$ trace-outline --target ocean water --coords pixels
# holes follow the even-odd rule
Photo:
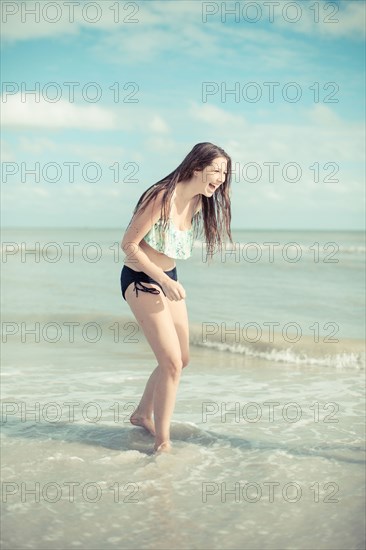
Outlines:
[[[76,229],[17,229],[2,230],[2,544],[4,549],[127,548],[359,549],[364,548],[364,396],[365,354],[364,325],[365,241],[360,232],[327,232],[233,231],[234,249],[216,254],[211,264],[205,263],[204,244],[197,242],[192,259],[177,262],[178,278],[186,290],[190,326],[191,360],[182,374],[172,425],[173,452],[168,455],[152,455],[153,438],[128,420],[157,361],[120,292],[119,278],[125,254],[118,248],[124,230]]]

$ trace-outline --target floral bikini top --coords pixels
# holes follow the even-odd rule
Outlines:
[[[143,240],[149,244],[153,248],[159,252],[163,253],[172,258],[177,259],[188,259],[192,254],[193,244],[194,240],[193,235],[193,227],[187,230],[180,230],[176,228],[171,217],[169,217],[167,224],[167,228],[165,232],[162,231],[163,222],[162,217],[152,226],[148,233],[144,236]],[[173,196],[175,196],[175,190]]]

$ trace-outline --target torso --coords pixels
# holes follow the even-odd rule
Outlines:
[[[158,252],[142,239],[139,244],[140,247],[145,253],[150,260],[152,262],[159,267],[164,271],[168,271],[172,269],[176,266],[175,260],[162,253]],[[136,270],[136,263],[132,262],[128,262],[127,260],[123,263],[132,269]]]
[[[170,212],[170,216],[175,227],[180,230],[186,230],[191,228],[192,224],[192,219],[198,203],[197,199],[188,204],[186,208],[179,213],[178,213],[175,202],[175,194],[173,194],[171,211]],[[157,251],[142,239],[139,244],[140,247],[145,253],[150,260],[164,271],[168,271],[174,268],[176,265],[175,259]],[[136,265],[133,261],[129,263],[127,259],[124,264],[132,269],[136,270]]]

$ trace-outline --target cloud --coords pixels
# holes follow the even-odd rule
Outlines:
[[[56,103],[50,103],[38,97],[39,103],[34,95],[24,98],[20,92],[16,94],[6,97],[6,101],[2,105],[2,122],[3,126],[21,127],[31,127],[35,128],[39,127],[56,129],[63,128],[96,129],[114,129],[116,126],[116,119],[115,114],[111,110],[95,105],[87,105],[85,106],[73,104],[61,99]]]
[[[127,152],[126,148],[117,145],[98,145],[91,143],[85,143],[68,139],[62,142],[42,137],[35,137],[30,138],[24,135],[19,136],[18,157],[25,154],[30,153],[34,159],[36,154],[38,161],[54,162],[58,161],[62,163],[63,160],[72,159],[78,161],[100,163],[98,164],[107,167],[126,158]],[[129,158],[130,162],[137,159]]]
[[[363,145],[364,141],[364,123],[351,123],[341,118],[333,111],[329,107],[317,105],[313,107],[297,110],[297,119],[289,123],[283,122],[249,121],[242,115],[235,115],[217,106],[200,104],[191,102],[189,113],[193,121],[199,123],[201,132],[207,131],[216,141],[218,145],[225,142],[235,155],[245,163],[260,160],[289,162],[299,160],[306,162],[323,161],[346,161],[362,162],[364,157]]]
[[[33,193],[38,197],[43,197],[47,198],[51,195],[50,194],[49,190],[43,187],[38,186],[34,186],[36,187],[33,187]]]
[[[308,117],[314,124],[325,127],[330,125],[334,128],[338,126],[338,127],[342,125],[342,120],[332,109],[327,106],[319,103],[314,105],[315,106],[308,111]]]
[[[95,104],[82,105],[69,102],[63,99],[53,103],[38,96],[39,102],[35,102],[35,96],[30,93],[28,97],[23,93],[18,93],[2,98],[6,100],[2,105],[2,125],[8,127],[28,128],[71,129],[119,130],[126,132],[139,133],[164,136],[170,133],[170,128],[165,118],[154,109],[141,106],[137,109],[134,105],[128,107],[124,104],[111,108],[103,107]],[[31,145],[29,141],[23,144],[30,150],[39,147],[44,151],[51,142],[43,141],[42,143],[38,140],[37,145]]]
[[[121,3],[103,1],[91,2],[83,0],[78,2],[50,2],[46,3],[30,1],[3,3],[3,16],[2,35],[5,43],[51,37],[76,36],[89,31],[101,31],[101,43],[110,46],[111,54],[126,55],[126,61],[135,60],[147,60],[163,52],[168,53],[177,47],[182,48],[190,55],[226,55],[227,51],[226,37],[229,32],[233,38],[243,41],[243,34],[245,30],[245,40],[262,45],[272,35],[278,38],[280,30],[311,35],[320,35],[331,38],[347,37],[353,40],[363,39],[365,35],[365,5],[363,1],[348,1],[330,2],[323,0],[314,4],[307,2],[298,2],[299,21],[291,22],[297,13],[290,5],[283,14],[283,3],[274,7],[274,22],[269,21],[270,7],[265,5],[259,10],[260,18],[257,23],[250,22],[256,10],[246,11],[248,22],[243,15],[242,3],[238,3],[239,21],[235,21],[234,15],[226,15],[226,21],[222,21],[224,10],[220,3],[216,3],[218,9],[216,13],[203,21],[202,13],[203,9],[202,3],[192,0],[178,1],[130,2],[131,6],[123,7]],[[279,59],[271,55],[272,62],[276,63]]]
[[[57,151],[60,145],[53,141],[48,138],[41,137],[39,138],[35,137],[31,139],[25,136],[20,136],[19,145],[20,150],[33,154],[37,154],[37,155],[45,153]]]
[[[0,154],[3,163],[8,162],[14,162],[16,157],[15,153],[13,149],[6,140],[2,139],[1,140],[1,148],[0,146],[1,152],[1,156]]]
[[[244,131],[249,126],[244,116],[231,113],[214,105],[206,104],[201,105],[194,102],[190,102],[189,112],[193,119],[197,121],[204,122],[209,127],[219,127],[226,128],[230,127],[231,131],[239,130]]]
[[[54,2],[44,3],[27,0],[20,2],[4,2],[2,13],[3,17],[2,37],[5,42],[12,42],[51,37],[77,35],[84,31],[106,31],[108,35],[117,34],[122,38],[129,35],[130,31],[138,33],[142,26],[145,41],[135,40],[132,45],[138,55],[139,51],[145,54],[151,53],[160,44],[156,40],[157,34],[146,36],[146,27],[158,29],[169,24],[182,30],[181,22],[184,18],[186,23],[190,19],[200,22],[201,5],[195,1],[173,2],[159,1],[151,2],[133,2],[125,6],[121,2],[105,1],[90,2],[86,0],[79,0],[79,2]],[[177,39],[178,35],[172,31],[172,40]]]
[[[153,133],[158,134],[166,134],[170,132],[169,126],[168,125],[162,117],[156,114],[152,116],[152,117],[149,124],[149,128]]]
[[[280,194],[272,188],[264,188],[262,194],[263,198],[266,200],[272,201],[276,202],[283,201],[285,197]]]
[[[330,38],[347,37],[356,40],[365,38],[365,5],[364,1],[352,0],[333,2],[324,1],[312,5],[310,9],[303,9],[300,21],[291,25],[294,31],[309,34],[321,34]],[[283,20],[282,27],[287,23]]]
[[[2,190],[2,218],[3,226],[38,226],[61,227],[78,226],[102,227],[113,226],[122,228],[131,215],[132,203],[129,188],[116,185],[102,185],[98,186],[79,183],[64,185],[37,185],[31,184],[3,185]]]
[[[108,9],[111,4],[107,2],[100,3],[99,9],[85,6],[88,2],[84,0],[77,2],[36,2],[27,0],[20,2],[3,2],[2,11],[2,38],[6,42],[24,41],[34,39],[62,36],[78,35],[83,27],[88,29],[116,27],[112,10]]]
[[[364,145],[364,125],[360,122],[354,123],[344,119],[328,106],[318,105],[297,109],[297,118],[288,122],[278,121],[268,122],[264,119],[248,120],[240,114],[235,117],[224,109],[216,106],[196,104],[192,103],[189,113],[193,128],[198,121],[200,133],[207,133],[209,140],[224,148],[231,156],[233,163],[233,173],[232,182],[234,199],[233,214],[241,220],[240,206],[245,209],[249,208],[248,215],[251,216],[250,207],[256,204],[266,212],[271,225],[281,209],[286,208],[290,211],[312,212],[315,206],[320,212],[323,207],[328,213],[327,218],[332,219],[332,212],[357,210],[365,194],[363,181]],[[314,220],[310,214],[309,227]],[[278,163],[273,167],[271,172],[270,163]],[[360,220],[359,211],[354,219]],[[271,212],[270,204],[276,207]],[[339,220],[342,224],[342,214]],[[297,175],[299,180],[295,181]]]

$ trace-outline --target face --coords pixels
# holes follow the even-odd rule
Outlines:
[[[222,157],[216,157],[211,163],[211,164],[199,172],[197,170],[197,174],[200,184],[200,193],[210,198],[216,191],[218,187],[224,183],[226,178],[227,172],[227,162],[226,158]]]

